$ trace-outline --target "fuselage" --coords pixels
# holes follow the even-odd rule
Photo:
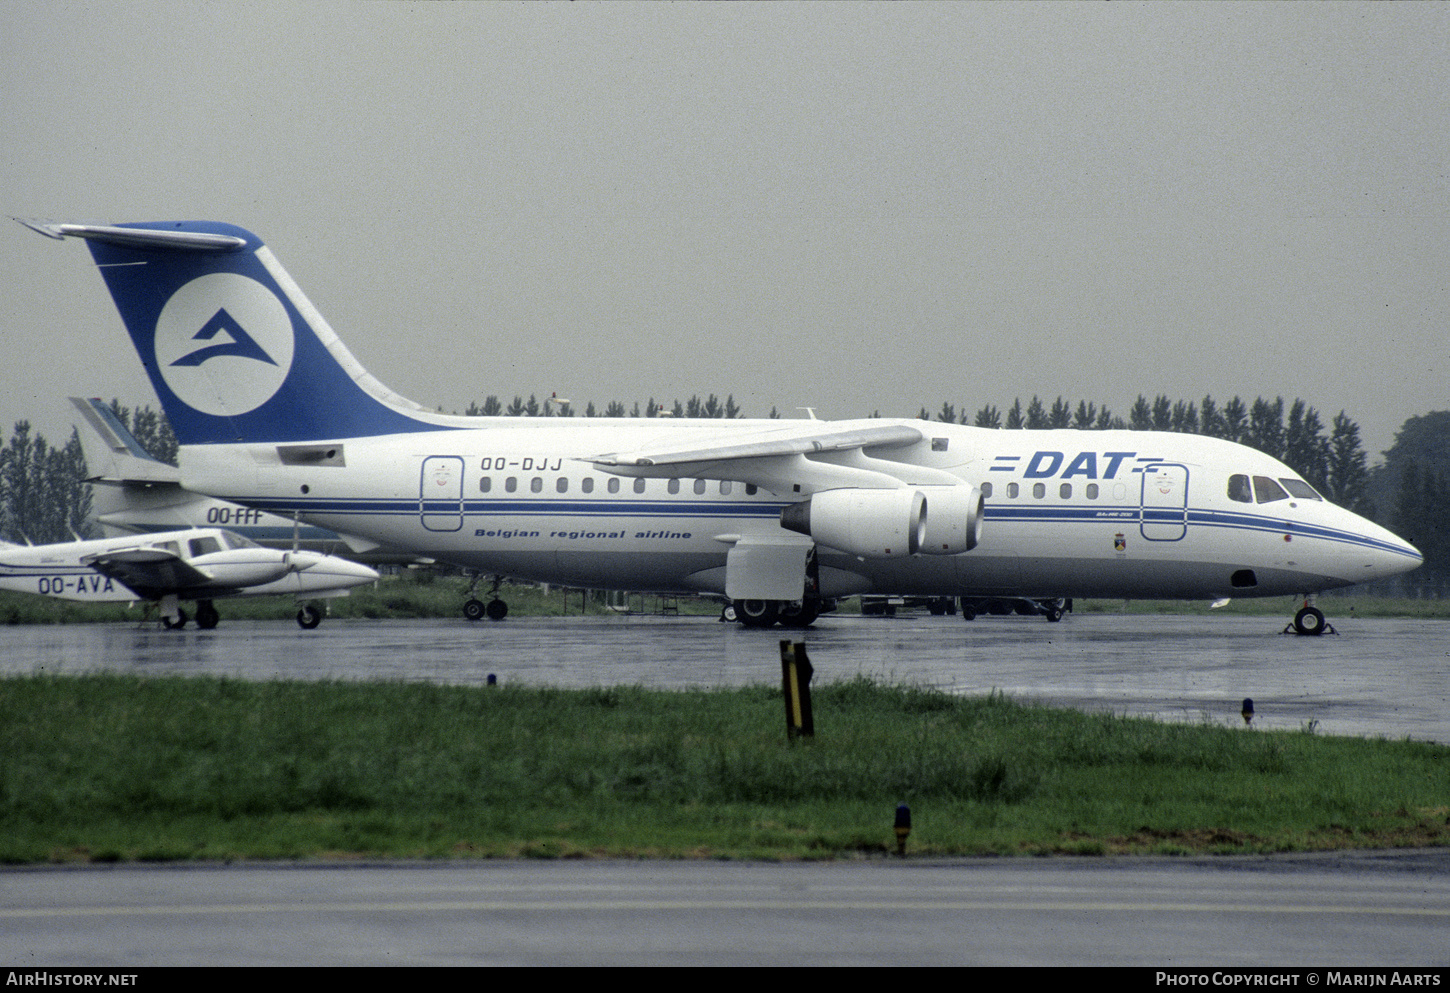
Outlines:
[[[181,444],[181,484],[191,490],[338,532],[355,552],[393,551],[495,574],[591,588],[715,593],[733,600],[745,623],[769,624],[775,611],[809,619],[824,598],[867,592],[934,596],[1219,598],[1315,592],[1403,572],[1420,564],[1418,553],[1383,529],[1323,500],[1285,465],[1243,446],[1192,435],[1144,432],[998,431],[921,421],[783,421],[447,417],[400,397],[366,372],[256,234],[214,221],[103,225],[24,221],[41,235],[85,238]]]
[[[919,444],[868,453],[912,471],[942,474],[980,488],[986,500],[981,542],[962,554],[869,558],[818,546],[821,596],[862,593],[1165,598],[1251,597],[1315,592],[1399,573],[1419,563],[1415,550],[1381,527],[1321,498],[1287,466],[1246,446],[1194,435],[1128,431],[1002,431],[939,423],[871,420],[859,425],[908,424],[923,431]],[[605,471],[587,459],[603,450],[716,444],[781,421],[688,421],[664,419],[448,418],[457,429],[322,441],[302,446],[208,444],[183,447],[182,470],[187,488],[302,520],[359,539],[491,574],[590,588],[721,593],[731,537],[781,533],[780,512],[819,488],[783,479],[770,488],[707,476],[650,478]]]

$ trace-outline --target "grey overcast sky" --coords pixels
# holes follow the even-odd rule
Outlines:
[[[1304,398],[1328,420],[1342,408],[1357,421],[1373,461],[1407,417],[1450,406],[1447,174],[1450,121],[1450,6],[1439,3],[758,3],[124,3],[15,0],[0,7],[0,182],[6,215],[107,222],[204,218],[238,223],[262,236],[367,369],[423,405],[461,412],[474,399],[559,392],[579,406],[732,393],[750,417],[812,405],[822,417],[895,416],[1055,397],[1104,403],[1123,416],[1137,395]],[[84,245],[49,241],[8,220],[0,230],[0,429],[26,417],[56,443],[69,434],[68,394],[155,402]]]

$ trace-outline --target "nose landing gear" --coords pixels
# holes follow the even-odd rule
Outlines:
[[[1324,613],[1317,608],[1310,600],[1306,599],[1304,605],[1296,614],[1292,622],[1287,625],[1282,633],[1293,633],[1303,636],[1318,636],[1326,633],[1334,634],[1338,633],[1326,619]]]

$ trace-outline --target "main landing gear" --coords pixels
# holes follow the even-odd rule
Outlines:
[[[1004,617],[1015,613],[1021,616],[1043,616],[1050,622],[1060,622],[1065,613],[1074,609],[1071,598],[1032,599],[1022,598],[997,598],[975,599],[962,597],[960,601],[961,614],[966,621],[974,620],[981,612]]]
[[[753,600],[735,600],[722,611],[722,619],[734,619],[747,628],[767,628],[776,624],[790,628],[806,628],[815,621],[824,608],[823,602],[818,598],[811,597],[798,601]]]
[[[468,596],[463,608],[464,617],[470,621],[477,621],[486,617],[492,621],[501,621],[508,615],[508,604],[497,596],[504,576],[494,576],[490,591],[490,598],[486,603],[473,595],[481,576],[475,573],[469,585]]]
[[[212,600],[199,600],[196,604],[196,612],[195,619],[197,627],[202,630],[213,630],[219,625],[220,615]],[[163,627],[169,630],[183,630],[190,620],[186,611],[177,606],[166,604],[163,598],[161,620]],[[297,623],[304,629],[317,628],[324,616],[324,610],[316,604],[310,603],[300,606],[296,616]]]
[[[181,609],[174,598],[163,597],[161,603],[161,622],[164,628],[170,630],[179,630],[184,628],[190,619],[185,610]],[[196,609],[196,624],[199,629],[210,630],[217,627],[220,617],[213,600],[197,600]]]
[[[1313,604],[1311,598],[1306,600],[1303,606],[1295,615],[1294,620],[1287,625],[1282,633],[1293,633],[1303,636],[1318,636],[1326,633],[1334,634],[1338,633],[1326,619],[1324,614]]]

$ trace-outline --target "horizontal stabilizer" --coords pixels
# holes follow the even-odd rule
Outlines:
[[[132,228],[117,226],[54,222],[16,217],[16,221],[41,234],[58,240],[67,237],[77,237],[126,247],[139,248],[200,251],[234,251],[245,247],[248,243],[242,238],[224,234],[154,228]]]

